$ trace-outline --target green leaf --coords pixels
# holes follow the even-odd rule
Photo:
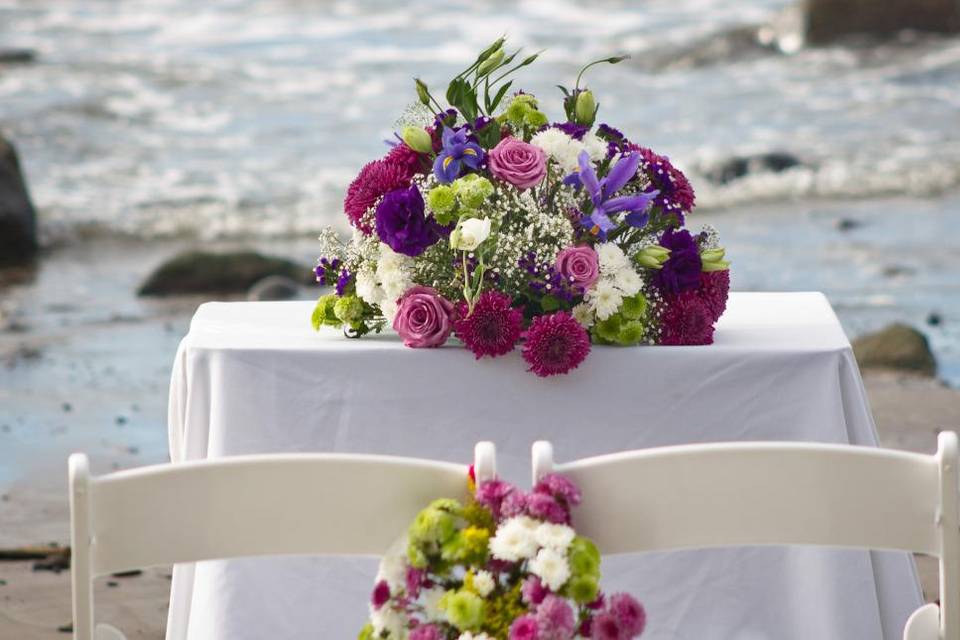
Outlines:
[[[500,87],[500,88],[488,106],[487,113],[492,113],[497,107],[500,103],[512,84],[513,81],[509,81]]]
[[[314,330],[318,332],[323,323],[325,311],[325,304],[321,299],[316,305],[311,316],[311,323]]]
[[[540,306],[544,312],[551,312],[559,309],[560,305],[559,300],[555,297],[548,294],[541,298]]]

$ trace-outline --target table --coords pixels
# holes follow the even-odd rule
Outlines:
[[[464,349],[451,345],[437,350],[406,349],[393,334],[349,341],[333,330],[315,334],[309,326],[311,302],[207,303],[199,308],[176,356],[170,394],[169,433],[172,462],[261,452],[332,451],[406,455],[469,462],[475,440],[495,440],[501,476],[528,486],[530,444],[539,438],[553,441],[558,461],[621,450],[685,443],[743,440],[800,440],[877,446],[876,431],[851,347],[825,297],[818,293],[733,293],[711,347],[595,348],[586,362],[570,375],[543,380],[526,372],[519,354],[477,361]],[[800,640],[900,638],[907,616],[923,602],[913,563],[908,554],[834,549],[754,547],[613,557],[604,560],[604,587],[609,590],[630,590],[644,602],[650,617],[644,640],[706,640],[716,638]],[[353,638],[363,623],[376,563],[373,559],[258,558],[182,565],[175,568],[167,638],[179,640]]]

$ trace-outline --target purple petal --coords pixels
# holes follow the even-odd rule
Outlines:
[[[636,211],[627,215],[624,220],[630,226],[637,228],[641,228],[647,225],[650,217],[648,213],[644,212],[636,212]]]
[[[444,127],[441,135],[443,147],[447,147],[457,141],[453,140],[458,132],[450,127]]]
[[[589,158],[589,154],[583,150],[578,157],[580,179],[591,195],[592,199],[597,200],[601,194],[601,188],[596,174]]]
[[[621,158],[604,179],[602,183],[602,190],[604,197],[608,197],[620,189],[630,180],[636,175],[641,159],[640,153],[633,152],[628,156]]]
[[[606,213],[610,214],[623,211],[638,212],[643,212],[649,207],[656,194],[641,193],[613,198],[604,202],[603,209]]]

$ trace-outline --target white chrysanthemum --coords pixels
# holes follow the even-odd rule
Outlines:
[[[615,277],[614,282],[615,286],[626,296],[633,296],[640,292],[644,283],[635,270],[628,266],[618,272]]]
[[[565,553],[575,536],[575,531],[567,525],[544,522],[539,525],[535,532],[535,538],[538,544],[542,547],[552,549],[560,553]]]
[[[370,610],[370,621],[374,629],[377,634],[388,633],[389,638],[400,640],[407,639],[406,616],[395,610],[393,607],[385,606],[375,609],[371,605]]]
[[[439,622],[445,620],[445,613],[440,604],[441,600],[446,592],[443,588],[437,587],[420,590],[419,602],[423,607],[424,612],[429,622]]]
[[[611,242],[606,242],[599,245],[597,249],[601,274],[607,275],[614,275],[623,269],[628,266],[628,260],[626,256],[619,246]]]
[[[380,303],[380,309],[389,326],[392,326],[395,317],[398,311],[398,305],[395,299],[386,299]]]
[[[618,311],[622,304],[623,298],[622,293],[607,279],[602,279],[596,284],[595,288],[588,292],[586,297],[587,301],[593,310],[598,320],[605,320]]]
[[[578,156],[585,146],[580,142],[575,140],[559,129],[550,128],[536,134],[532,139],[530,143],[543,149],[547,156],[556,161],[563,171],[567,173],[578,170]]]
[[[473,579],[473,584],[480,596],[485,598],[487,596],[493,591],[496,585],[491,572],[484,570],[479,570]]]
[[[537,550],[537,544],[534,538],[533,530],[526,521],[530,518],[518,517],[506,520],[499,526],[494,537],[489,540],[489,547],[492,555],[498,559],[510,562],[515,562],[533,557]]]
[[[458,636],[457,640],[494,640],[493,638],[485,633],[480,633],[476,635],[469,632],[465,632]]]
[[[594,318],[593,311],[590,305],[585,303],[581,303],[573,307],[572,312],[573,317],[586,329],[588,329],[594,325]]]
[[[570,576],[570,569],[565,555],[549,548],[544,548],[539,551],[536,556],[529,564],[530,571],[539,577],[544,584],[552,591],[559,592]]]
[[[599,161],[606,158],[608,150],[607,142],[600,138],[594,132],[588,132],[582,139],[583,148],[587,151],[592,161]]]
[[[401,555],[385,555],[380,561],[376,582],[385,581],[393,594],[405,589],[407,569],[407,560],[405,556]]]
[[[357,273],[356,280],[356,287],[357,295],[363,300],[369,304],[374,305],[379,305],[383,300],[385,295],[382,289],[378,284],[375,273],[370,268],[364,268]]]

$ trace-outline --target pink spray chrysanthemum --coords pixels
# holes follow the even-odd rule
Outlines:
[[[713,315],[707,305],[698,295],[696,291],[686,291],[668,300],[665,308],[661,317],[661,345],[707,345],[713,343],[714,323]]]
[[[542,493],[532,493],[527,496],[527,511],[529,515],[537,519],[544,520],[556,524],[570,524],[570,515],[568,510],[550,494]]]
[[[488,508],[492,513],[496,520],[501,519],[501,512],[504,501],[511,493],[515,491],[514,487],[508,483],[498,480],[494,480],[484,482],[478,485],[475,494],[475,499],[479,504]]]
[[[363,222],[363,218],[369,209],[375,205],[379,199],[389,192],[398,189],[409,187],[412,175],[406,166],[383,159],[369,163],[362,168],[358,175],[349,186],[344,201],[344,210],[353,225],[369,235],[373,230],[369,225]]]
[[[473,311],[468,313],[467,305],[463,302],[458,305],[457,321],[454,326],[456,335],[478,359],[486,355],[494,357],[503,355],[513,350],[522,332],[522,311],[511,307],[512,301],[511,296],[495,291],[487,291],[482,293],[474,306]]]
[[[423,625],[417,626],[408,636],[409,640],[443,640],[445,636],[441,632],[439,628],[432,624]]]
[[[515,619],[509,630],[509,640],[540,640],[538,622],[533,615],[528,614]]]
[[[531,575],[526,579],[521,588],[521,594],[523,601],[529,605],[535,606],[540,604],[545,598],[549,594],[549,590],[545,587],[537,576]]]
[[[551,594],[545,597],[541,604],[537,607],[536,615],[539,631],[539,640],[569,640],[573,635],[576,627],[576,623],[573,611],[565,599]]]
[[[581,493],[578,487],[565,476],[555,473],[544,475],[534,488],[534,492],[549,494],[564,502],[569,506],[575,506],[579,504],[581,500]]]
[[[568,313],[562,311],[549,315],[539,316],[534,319],[527,333],[527,341],[523,348],[523,357],[530,366],[529,370],[541,377],[567,373],[578,366],[590,352],[590,342],[588,334],[581,324]]]
[[[380,580],[375,586],[371,596],[371,603],[376,610],[380,608],[390,599],[390,590],[386,581]]]
[[[502,503],[501,510],[501,516],[504,518],[510,518],[527,514],[528,499],[528,495],[519,489],[515,489],[505,497]]]
[[[632,596],[626,593],[619,593],[610,597],[609,604],[609,610],[616,618],[623,633],[627,638],[634,638],[642,634],[646,625],[646,613],[642,605]]]
[[[725,310],[730,288],[730,278],[728,269],[723,271],[702,272],[701,277],[701,284],[697,292],[700,298],[709,310],[714,321],[718,320]]]
[[[620,626],[615,615],[608,611],[604,611],[596,615],[593,619],[591,626],[592,640],[623,640]]]

